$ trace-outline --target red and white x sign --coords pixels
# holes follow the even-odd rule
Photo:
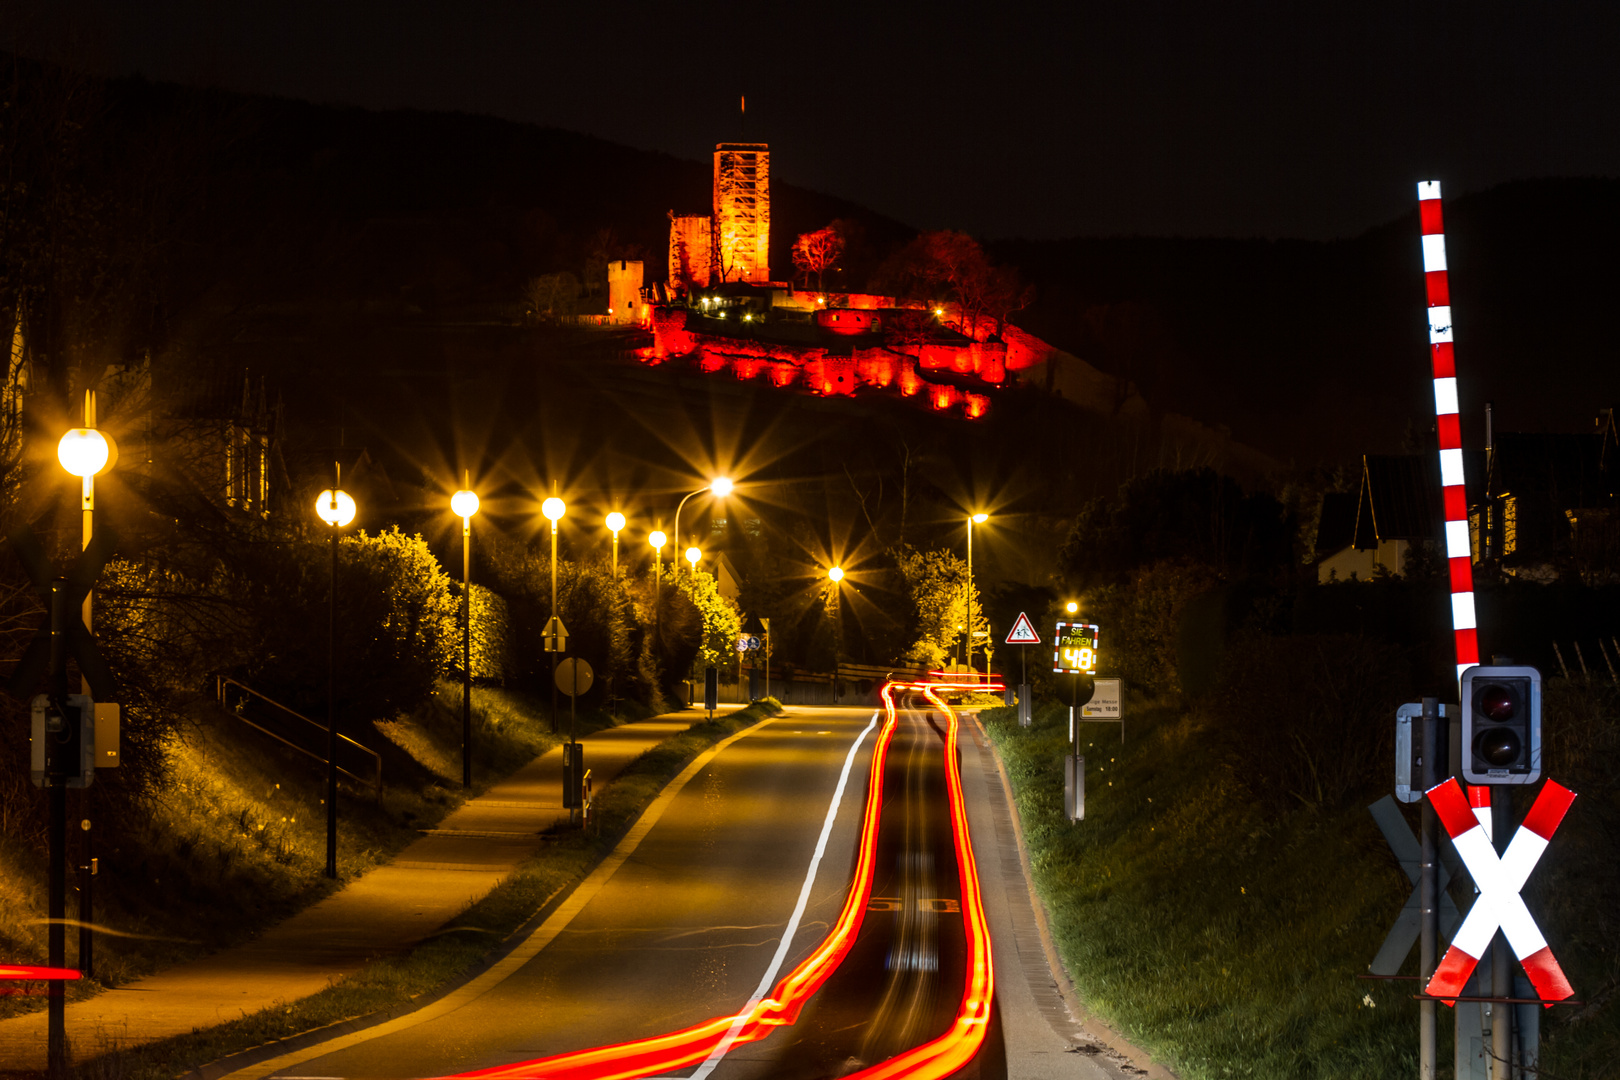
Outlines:
[[[1549,1003],[1572,997],[1574,992],[1519,893],[1575,797],[1573,792],[1548,779],[1505,851],[1499,856],[1454,777],[1426,792],[1480,893],[1426,988],[1429,995],[1450,998],[1460,994],[1499,926],[1542,1000]]]

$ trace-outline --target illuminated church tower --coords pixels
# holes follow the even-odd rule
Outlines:
[[[712,272],[714,280],[728,282],[769,283],[769,162],[768,143],[720,143],[714,152],[712,241],[714,253]]]

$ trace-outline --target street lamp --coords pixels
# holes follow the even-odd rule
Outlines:
[[[668,540],[666,534],[660,530],[654,530],[648,537],[648,542],[654,548],[655,558],[655,587],[653,611],[654,617],[654,628],[653,639],[656,647],[661,644],[660,630],[661,570],[661,553]]]
[[[606,527],[612,532],[612,570],[614,578],[617,579],[617,567],[619,540],[619,532],[624,529],[626,522],[625,516],[617,510],[607,515],[605,521]]]
[[[560,620],[557,609],[557,551],[558,521],[566,514],[566,504],[555,494],[542,503],[542,514],[551,522],[550,537],[551,617],[556,620],[560,630]],[[557,696],[556,673],[558,662],[558,647],[551,648],[551,729],[554,734],[557,730]],[[560,646],[562,637],[558,634],[553,640],[554,645]]]
[[[988,519],[988,513],[979,512],[968,515],[967,533],[967,620],[966,662],[969,669],[973,669],[973,650],[974,618],[972,558],[973,542],[973,525],[985,523]]]
[[[689,499],[706,491],[713,493],[716,497],[723,498],[729,495],[734,490],[735,484],[730,478],[722,476],[711,481],[709,485],[687,494],[678,504],[675,516],[673,534],[677,543],[680,535],[679,523],[681,510]]]
[[[1073,615],[1078,613],[1079,609],[1079,604],[1073,600],[1066,603],[1066,610],[1068,614]]]
[[[463,474],[466,487],[453,494],[450,507],[463,521],[463,584],[462,607],[464,691],[463,698],[463,787],[470,787],[472,782],[472,732],[470,706],[470,569],[471,518],[479,509],[479,498],[470,488],[470,471]]]
[[[58,461],[68,473],[81,478],[82,542],[86,549],[93,536],[94,476],[109,466],[116,456],[116,447],[104,433],[96,429],[96,398],[93,390],[85,391],[83,426],[65,432],[58,444]],[[67,810],[66,779],[45,779],[48,791],[49,865],[48,902],[48,964],[55,969],[65,967]],[[52,1075],[65,1069],[66,1052],[65,1017],[65,982],[53,979],[48,990],[47,1053]],[[79,968],[86,975],[91,974],[91,915],[88,869],[90,862],[89,835],[86,831],[81,873]],[[50,692],[58,708],[66,705],[65,668],[53,662]],[[86,630],[91,629],[92,613],[91,593],[87,590],[80,613]],[[90,829],[88,788],[82,791],[83,829]],[[88,680],[83,681],[82,693],[90,695]]]
[[[837,703],[839,697],[838,690],[838,680],[842,647],[842,616],[841,583],[846,574],[841,566],[835,565],[828,570],[828,578],[833,587],[830,591],[834,612],[834,670],[830,689],[833,704]]]
[[[702,557],[702,550],[694,545],[687,548],[684,554],[691,567],[694,577],[697,571],[697,567]],[[694,656],[693,665],[689,673],[689,704],[695,704],[695,658]]]
[[[329,594],[328,706],[327,851],[325,875],[334,880],[337,876],[337,724],[335,710],[335,651],[336,593],[339,529],[352,523],[358,509],[353,498],[341,489],[341,463],[334,463],[334,487],[320,492],[315,505],[317,516],[330,527],[331,564]]]

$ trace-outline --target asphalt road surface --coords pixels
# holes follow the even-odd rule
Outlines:
[[[849,761],[849,778],[811,894],[781,970],[783,974],[819,943],[845,900],[873,745],[881,727],[872,710],[796,708],[731,744],[685,786],[632,855],[554,941],[508,978],[454,1012],[325,1054],[313,1047],[309,1057],[276,1071],[279,1076],[362,1077],[441,1076],[656,1035],[737,1011],[749,1000],[769,968],[803,885],[841,773]],[[759,1075],[785,1031],[759,1044],[735,1047],[714,1073],[719,1077]],[[898,734],[885,781],[889,802],[903,797],[905,769],[915,738]],[[892,856],[878,866],[878,895],[901,886],[893,872],[905,861]],[[915,1013],[918,1003],[909,997],[895,1007]],[[862,937],[872,927],[891,920],[867,918]],[[846,1056],[859,1052],[859,1039],[849,1041]],[[948,830],[936,825],[948,849]],[[862,739],[852,762],[849,750]]]
[[[848,764],[848,779],[810,897],[778,975],[784,974],[820,943],[847,893],[871,758],[884,718],[870,710],[796,708],[731,744],[686,785],[636,850],[554,941],[509,977],[455,1011],[326,1054],[313,1047],[310,1057],[276,1071],[280,1077],[431,1077],[476,1070],[663,1034],[741,1009],[767,974],[804,883],[840,777]],[[902,710],[888,755],[872,897],[855,946],[794,1024],[759,1042],[734,1045],[723,1059],[695,1071],[720,1079],[841,1076],[937,1036],[950,1026],[962,994],[964,951],[957,866],[949,823],[943,767],[943,716]],[[1006,1076],[995,1023],[979,1059],[960,1076]]]

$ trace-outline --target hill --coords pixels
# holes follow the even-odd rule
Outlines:
[[[995,254],[1020,268],[1038,287],[1037,303],[1019,319],[1032,332],[1114,374],[1133,380],[1152,405],[1230,426],[1236,438],[1275,455],[1307,462],[1397,449],[1432,427],[1424,295],[1415,195],[1412,212],[1352,239],[1334,241],[1084,238],[1047,242],[1007,241],[994,245]],[[1584,431],[1598,407],[1620,400],[1620,374],[1603,327],[1620,275],[1610,254],[1620,240],[1620,179],[1523,181],[1447,201],[1446,222],[1465,442],[1483,446],[1483,405],[1494,401],[1498,430]]]

